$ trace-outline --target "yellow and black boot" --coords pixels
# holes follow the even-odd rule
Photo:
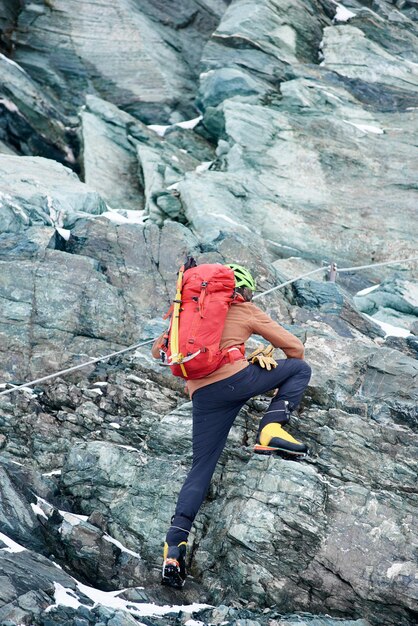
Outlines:
[[[277,454],[286,456],[303,457],[307,454],[308,450],[307,445],[300,442],[287,432],[283,428],[281,424],[274,422],[272,422],[263,427],[257,438],[257,442],[254,447],[254,452],[261,454]]]
[[[186,578],[186,568],[185,563],[187,542],[183,541],[177,545],[173,545],[169,546],[166,542],[164,546],[162,577],[161,583],[166,586],[179,589],[183,588]]]

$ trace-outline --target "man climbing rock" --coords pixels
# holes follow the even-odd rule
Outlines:
[[[169,332],[156,339],[152,349],[153,356],[168,361],[174,374],[185,377],[193,406],[193,463],[179,494],[176,508],[166,538],[162,579],[162,584],[181,589],[186,579],[185,560],[187,541],[193,521],[207,493],[214,470],[226,442],[229,431],[239,411],[250,398],[279,388],[260,422],[254,452],[264,454],[284,454],[299,457],[307,454],[307,446],[294,438],[283,428],[289,421],[290,413],[298,406],[311,376],[311,367],[303,360],[304,348],[300,340],[283,328],[251,302],[256,286],[255,281],[247,269],[235,264],[224,266],[216,264],[198,266],[192,259],[180,271]],[[247,359],[245,355],[245,342],[253,335],[260,335],[272,345],[266,349],[258,349]],[[212,322],[216,326],[218,351],[209,346],[207,326]],[[282,349],[287,358],[276,361],[272,358],[273,347]],[[221,311],[222,297],[227,303]],[[202,378],[198,375],[211,369]]]

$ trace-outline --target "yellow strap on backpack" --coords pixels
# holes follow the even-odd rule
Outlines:
[[[182,265],[179,271],[176,287],[176,293],[174,301],[172,319],[172,323],[170,337],[170,347],[172,364],[179,364],[184,377],[187,377],[187,372],[181,360],[185,357],[179,353],[179,319],[181,308],[182,286],[184,270],[184,265]]]

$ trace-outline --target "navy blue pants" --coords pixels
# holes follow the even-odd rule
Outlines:
[[[297,407],[310,379],[311,369],[307,363],[300,359],[289,358],[278,361],[277,368],[268,371],[257,365],[250,365],[233,376],[199,389],[193,394],[193,464],[180,492],[175,512],[166,540],[169,545],[176,545],[182,541],[186,541],[193,521],[207,493],[214,470],[226,443],[228,434],[239,411],[250,398],[267,392],[278,387],[279,391],[272,401],[260,424],[260,428],[271,422],[286,423],[289,417],[283,410],[284,400],[288,401],[288,406],[291,411]]]

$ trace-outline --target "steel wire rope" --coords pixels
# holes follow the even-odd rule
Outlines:
[[[117,351],[100,357],[94,358],[86,362],[79,365],[73,366],[23,384],[14,386],[10,389],[5,390],[0,392],[0,397],[6,395],[10,394],[16,391],[26,389],[34,385],[83,368],[94,363],[97,363],[146,345],[154,342],[155,338],[139,343]],[[331,265],[326,265],[300,275],[254,296],[253,300],[257,299],[304,278],[325,270],[329,270]],[[378,266],[407,263],[413,261],[418,261],[418,257],[389,261],[348,268],[336,269],[337,273],[360,270]],[[12,384],[10,383],[2,383],[5,384]]]

